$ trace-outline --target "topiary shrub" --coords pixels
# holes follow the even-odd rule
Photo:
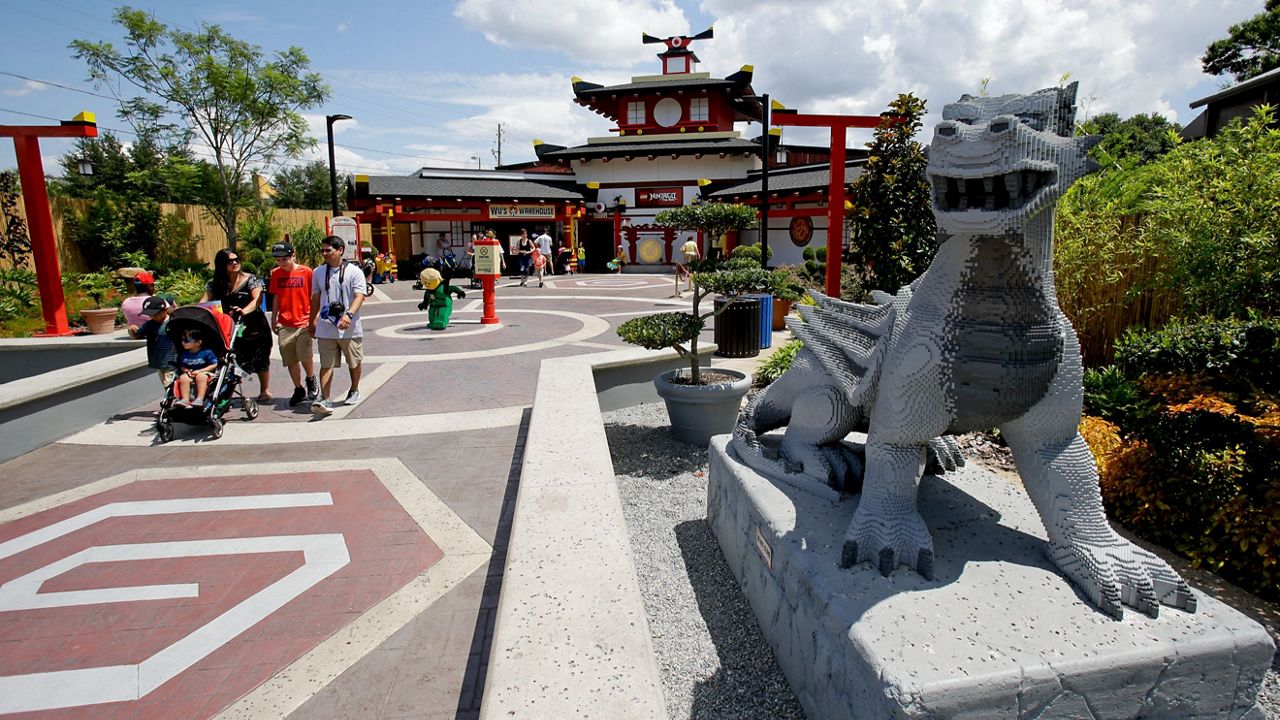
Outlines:
[[[705,320],[724,312],[740,297],[749,293],[770,292],[782,281],[782,274],[764,270],[757,266],[746,268],[730,268],[726,262],[725,269],[693,272],[694,294],[691,312],[666,312],[631,319],[619,325],[616,332],[624,341],[649,349],[671,348],[690,363],[689,382],[695,385],[702,384],[700,361],[697,348],[698,338],[705,325]],[[729,298],[719,309],[703,313],[700,309],[700,302],[713,293]],[[705,261],[697,267],[706,268],[716,267],[715,261]]]

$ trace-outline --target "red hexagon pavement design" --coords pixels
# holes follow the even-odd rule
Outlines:
[[[443,554],[370,470],[135,482],[0,526],[0,609],[0,623],[0,688],[21,699],[25,682],[71,707],[17,712],[4,717],[73,718],[206,718],[232,703],[433,565]],[[79,688],[75,679],[90,670],[165,679],[160,684],[135,700],[78,704],[104,691],[91,676]],[[155,593],[157,598],[119,599]]]

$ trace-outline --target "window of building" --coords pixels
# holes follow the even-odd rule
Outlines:
[[[690,102],[690,121],[695,122],[707,122],[709,119],[709,102],[708,98],[693,98]]]
[[[627,123],[633,125],[640,125],[644,124],[646,120],[645,109],[645,105],[642,101],[628,102]]]

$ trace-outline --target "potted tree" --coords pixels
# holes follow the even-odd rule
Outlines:
[[[112,297],[116,291],[116,281],[113,275],[105,271],[81,274],[76,280],[76,286],[95,303],[93,308],[82,309],[80,313],[91,334],[108,334],[114,331],[118,308],[113,307],[104,307],[104,302]]]
[[[707,319],[725,311],[738,299],[749,293],[769,291],[779,283],[782,275],[755,267],[742,267],[740,262],[718,266],[715,262],[701,261],[693,268],[694,292],[691,312],[666,312],[635,318],[621,324],[616,333],[625,341],[652,350],[673,348],[689,367],[660,373],[654,380],[656,391],[665,400],[675,439],[692,444],[706,445],[712,435],[730,432],[737,417],[742,399],[750,387],[750,377],[743,372],[722,368],[702,368],[698,350],[698,340]],[[719,308],[704,312],[700,308],[701,301],[714,293],[728,299]]]

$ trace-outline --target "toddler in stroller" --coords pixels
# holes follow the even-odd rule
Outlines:
[[[195,425],[209,425],[214,439],[222,437],[224,423],[223,416],[232,407],[233,401],[238,401],[250,421],[258,415],[257,401],[244,396],[241,386],[244,373],[236,364],[233,346],[243,327],[240,321],[233,322],[229,316],[206,307],[197,305],[177,308],[171,312],[166,332],[176,345],[181,344],[183,352],[179,359],[179,378],[169,388],[161,404],[156,423],[156,431],[161,442],[168,442],[174,438],[174,421]],[[193,384],[197,393],[193,403],[188,396]],[[199,343],[190,342],[198,337]]]

